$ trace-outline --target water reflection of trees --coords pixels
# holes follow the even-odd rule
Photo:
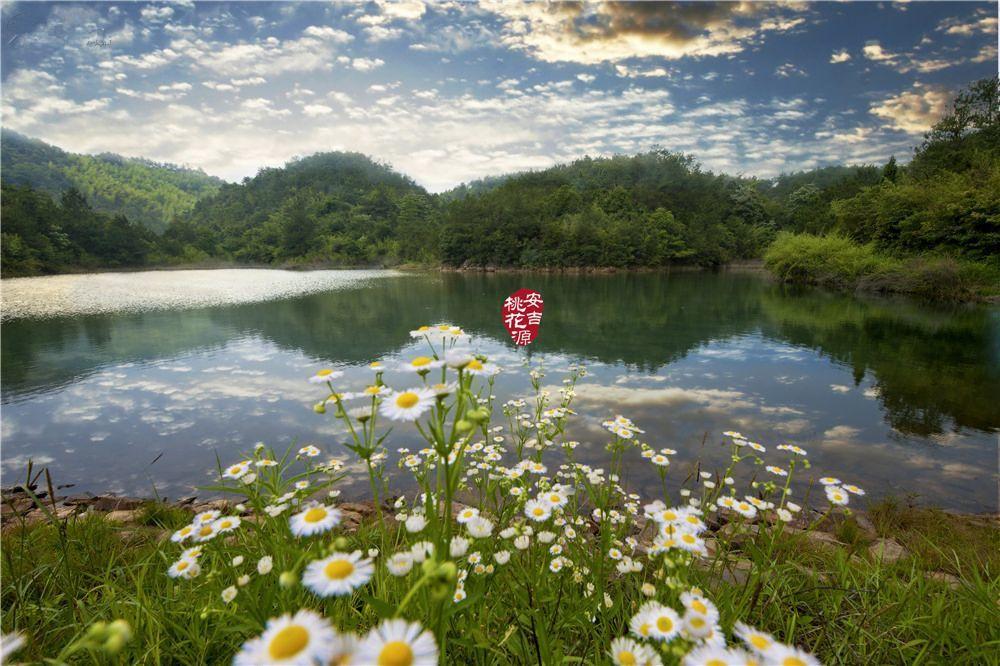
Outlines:
[[[901,431],[924,435],[942,432],[954,425],[985,429],[1000,426],[1000,414],[991,401],[1000,382],[997,311],[970,307],[946,312],[902,301],[866,300],[812,290],[792,290],[743,274],[680,273],[567,276],[536,274],[430,274],[372,281],[366,286],[265,303],[204,309],[5,322],[2,337],[2,377],[4,401],[61,385],[110,364],[158,359],[221,346],[239,338],[262,337],[281,347],[335,363],[364,363],[410,344],[409,329],[421,323],[450,320],[477,335],[507,340],[499,314],[501,299],[524,285],[542,292],[547,304],[539,337],[531,347],[532,352],[557,352],[652,372],[713,341],[758,332],[777,340],[816,349],[835,361],[853,367],[856,382],[870,372],[891,425]]]
[[[939,434],[955,426],[988,430],[1000,427],[1000,410],[996,405],[996,390],[1000,383],[1000,321],[996,310],[968,307],[945,309],[930,308],[899,299],[858,299],[811,290],[795,293],[781,293],[775,288],[761,293],[762,330],[765,334],[799,345],[817,349],[830,358],[853,368],[856,383],[870,372],[888,421],[898,431],[921,435]]]

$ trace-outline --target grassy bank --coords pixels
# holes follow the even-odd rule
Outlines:
[[[876,250],[873,245],[860,245],[842,236],[781,233],[766,252],[764,258],[765,266],[782,281],[819,285],[844,290],[855,290],[906,294],[938,301],[993,300],[1000,298],[1000,264],[959,260],[954,258],[935,256],[895,257]]]
[[[66,505],[29,489],[8,500],[0,565],[3,631],[24,637],[19,659],[54,663],[415,664],[528,664],[761,665],[996,663],[995,602],[1000,592],[997,522],[883,502],[864,512],[865,490],[812,470],[805,450],[791,444],[762,445],[737,432],[723,433],[715,443],[730,453],[726,470],[672,469],[673,449],[655,448],[639,425],[622,416],[598,422],[609,460],[601,469],[575,461],[576,442],[565,436],[583,367],[571,366],[563,382],[536,366],[528,372],[532,389],[524,398],[494,405],[495,365],[456,346],[468,336],[445,324],[413,331],[432,347],[405,364],[413,373],[408,387],[388,388],[376,362],[368,387],[346,387],[336,369],[319,371],[310,379],[318,387],[317,418],[333,418],[347,442],[326,452],[311,444],[279,452],[261,444],[217,471],[218,483],[205,490],[233,497],[230,503],[192,509],[153,503],[125,512],[109,500],[103,514]],[[420,489],[411,496],[395,496],[384,474],[390,430],[413,428],[426,440],[422,449],[399,451],[399,463]],[[661,478],[661,491],[643,498],[628,489],[624,459],[637,451]],[[338,485],[349,465],[368,473],[373,501],[366,507],[338,502]]]

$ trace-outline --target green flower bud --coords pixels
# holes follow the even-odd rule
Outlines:
[[[474,423],[466,419],[462,419],[457,421],[455,425],[455,430],[461,434],[465,434],[471,431],[475,427]]]
[[[325,414],[326,410],[325,403],[321,402],[315,404],[313,408],[315,413],[320,414]]]
[[[350,546],[348,541],[345,537],[341,536],[335,539],[333,543],[336,550],[340,551],[344,551]]]
[[[294,587],[298,582],[298,576],[292,571],[283,571],[279,577],[279,585],[283,588],[288,589]]]
[[[457,577],[457,568],[454,562],[448,561],[444,561],[438,568],[436,573],[438,577],[450,583],[454,582]]]
[[[490,418],[490,411],[484,407],[481,407],[476,409],[468,411],[466,414],[467,418],[477,424],[484,422]]]

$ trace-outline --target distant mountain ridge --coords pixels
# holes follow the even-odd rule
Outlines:
[[[70,153],[41,141],[4,129],[0,138],[0,154],[2,158],[0,176],[5,184],[27,186],[47,193],[58,199],[66,190],[74,188],[80,191],[94,210],[111,214],[119,214],[156,232],[163,232],[172,220],[189,212],[198,200],[217,191],[224,182],[199,170],[138,158],[129,158],[110,153],[93,156]]]

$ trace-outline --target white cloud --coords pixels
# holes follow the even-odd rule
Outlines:
[[[963,21],[962,19],[954,18],[948,19],[942,22],[937,28],[938,31],[942,31],[949,35],[970,36],[976,34],[996,34],[998,29],[998,20],[996,16],[983,16]]]
[[[502,42],[546,62],[575,62],[589,64],[655,56],[668,59],[726,55],[742,52],[750,42],[770,32],[785,32],[806,23],[804,18],[784,16],[783,12],[794,11],[795,7],[764,3],[695,3],[672,6],[668,12],[651,3],[540,3],[517,0],[484,0],[478,6],[499,16],[504,22]]]
[[[835,64],[847,62],[851,59],[851,55],[847,49],[842,49],[842,50],[834,52],[831,55],[829,62]]]
[[[367,72],[378,68],[384,65],[385,61],[379,58],[354,58],[351,62],[351,67],[356,70],[362,72]]]
[[[320,104],[310,104],[304,106],[302,110],[305,115],[312,117],[320,116],[329,114],[333,112],[332,108],[328,106]]]
[[[905,132],[916,134],[925,132],[947,112],[951,99],[947,91],[941,88],[918,86],[913,90],[899,93],[871,106],[870,111],[873,115],[885,119],[890,126]]]
[[[174,13],[174,9],[168,5],[148,5],[140,10],[140,15],[143,20],[149,22],[162,22],[172,17]]]

